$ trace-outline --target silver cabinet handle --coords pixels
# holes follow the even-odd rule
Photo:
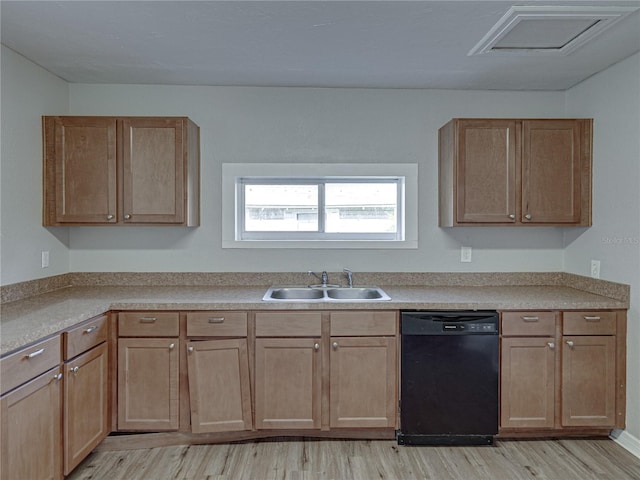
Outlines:
[[[76,366],[70,369],[71,374],[72,373],[77,374],[77,373],[79,370],[79,366]]]
[[[539,321],[539,317],[535,316],[522,316],[523,321],[528,322],[535,322]]]
[[[529,220],[533,219],[532,218],[531,214],[526,214],[525,217],[525,219]]]
[[[168,350],[173,350],[175,347],[175,343],[171,343],[168,348],[170,349]]]
[[[187,349],[188,352],[191,353],[194,351],[194,347],[193,346],[189,346]]]
[[[320,349],[320,344],[318,343],[314,343],[313,348],[316,352],[317,351]]]
[[[567,343],[566,344],[571,348],[574,346],[574,342],[570,340],[569,340],[565,342]]]
[[[333,348],[336,349],[340,346],[339,345],[338,342],[333,342],[332,345]]]
[[[555,344],[554,342],[550,342],[546,345],[548,345],[549,349],[554,350],[555,348]]]
[[[131,215],[129,214],[125,214],[124,217],[125,220],[127,220],[131,219]]]
[[[225,318],[223,317],[212,317],[208,318],[208,323],[215,324],[219,324],[224,322]]]
[[[583,316],[584,320],[590,322],[597,322],[601,320],[601,317],[599,316]]]
[[[83,331],[84,334],[89,334],[95,331],[98,327],[94,325],[88,328]]]
[[[43,348],[26,355],[25,356],[26,359],[31,359],[40,355],[44,353],[45,349]]]
[[[53,376],[53,380],[54,380],[58,381],[62,379],[63,376],[62,373],[57,373],[59,374],[54,374]]]
[[[507,216],[511,219],[515,219],[515,214],[510,214]]]
[[[155,317],[142,317],[139,319],[141,323],[151,323],[156,322],[157,318]]]
[[[109,213],[106,217],[107,220],[112,220],[114,217],[114,215],[110,214]]]

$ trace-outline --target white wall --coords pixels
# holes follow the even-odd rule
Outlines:
[[[640,449],[640,351],[637,347],[640,339],[640,53],[591,78],[566,92],[567,112],[569,116],[594,117],[594,151],[593,226],[578,236],[568,231],[566,235],[565,271],[589,276],[590,259],[601,260],[601,278],[631,285],[631,306],[628,315],[627,402],[627,431],[636,438]]]
[[[455,116],[551,117],[564,115],[564,92],[492,92],[413,90],[146,86],[72,84],[70,88],[70,113],[78,115],[187,115],[201,127],[201,227],[193,229],[158,227],[103,228],[71,228],[70,267],[72,271],[275,271],[340,270],[345,265],[357,271],[556,271],[562,268],[563,231],[555,228],[479,228],[439,229],[437,224],[437,132],[439,127]],[[242,250],[221,248],[220,176],[222,162],[314,162],[417,163],[419,167],[420,202],[419,217],[419,248],[412,250]],[[460,244],[473,247],[473,263],[460,264]]]
[[[41,116],[45,114],[67,114],[69,99],[68,83],[44,70],[8,48],[1,46],[1,143],[0,190],[0,284],[4,285],[68,272],[69,264],[68,241],[68,228],[45,229],[42,225],[42,147]],[[41,253],[44,249],[50,252],[50,266],[46,269],[41,269]]]

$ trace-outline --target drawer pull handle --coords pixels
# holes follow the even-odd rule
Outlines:
[[[26,359],[32,359],[44,353],[45,349],[43,348],[26,355],[25,356]]]
[[[599,316],[584,316],[583,319],[589,322],[597,322],[601,320],[601,317]]]
[[[539,317],[535,316],[522,316],[523,321],[528,322],[535,322],[539,321]]]
[[[157,318],[155,317],[141,317],[140,320],[141,323],[152,323],[156,322]]]
[[[571,348],[573,348],[574,344],[574,342],[570,340],[566,341],[567,345]]]
[[[224,322],[225,318],[223,317],[212,317],[208,318],[208,323],[215,324],[219,324]]]
[[[92,333],[93,331],[97,330],[98,327],[95,325],[90,327],[86,329],[85,329],[83,333],[88,334]]]
[[[187,349],[189,353],[192,353],[194,351],[194,347],[193,346],[189,346]]]
[[[550,342],[546,345],[548,345],[549,349],[554,350],[555,348],[555,344],[554,342]]]

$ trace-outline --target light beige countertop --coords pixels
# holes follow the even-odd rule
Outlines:
[[[578,277],[573,286],[553,285],[493,285],[481,286],[447,285],[404,286],[379,284],[391,297],[391,301],[298,303],[294,302],[266,302],[261,300],[269,285],[254,285],[245,287],[212,285],[202,286],[73,286],[3,304],[0,311],[0,354],[5,354],[45,337],[62,331],[82,321],[111,310],[278,310],[419,309],[566,310],[628,309],[629,299],[611,297],[576,288],[584,277]]]

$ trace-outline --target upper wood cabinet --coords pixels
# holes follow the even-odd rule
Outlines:
[[[70,225],[144,224],[199,226],[199,127],[186,117],[89,117],[45,116],[43,120],[44,167],[43,226]]]
[[[591,226],[592,119],[453,119],[439,130],[439,225],[443,227],[485,225],[526,225]]]

